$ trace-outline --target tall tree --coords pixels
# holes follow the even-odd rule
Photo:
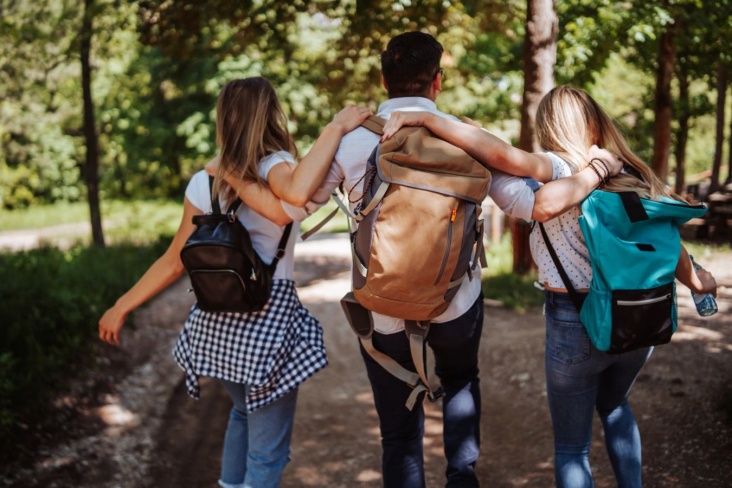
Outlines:
[[[654,128],[654,145],[651,166],[656,174],[661,180],[666,181],[668,174],[668,165],[671,143],[671,128],[673,112],[673,107],[671,91],[671,82],[674,74],[675,54],[674,38],[675,30],[674,23],[668,24],[660,39],[656,73],[656,84],[654,102],[655,123]]]
[[[526,28],[523,52],[524,68],[524,90],[521,114],[521,128],[518,146],[525,151],[536,152],[541,149],[535,135],[535,125],[536,113],[540,100],[554,85],[554,67],[556,63],[558,24],[554,0],[527,0],[527,9]],[[515,273],[524,274],[533,266],[528,244],[529,228],[527,224],[513,219],[512,228],[514,254],[513,269]]]
[[[729,82],[726,64],[720,58],[716,70],[716,90],[717,94],[716,111],[716,123],[715,146],[710,187],[710,192],[716,191],[720,185],[720,177],[724,139],[725,123],[726,94]]]
[[[91,223],[93,243],[101,248],[105,246],[101,217],[99,195],[99,160],[98,137],[94,112],[94,105],[92,97],[91,62],[91,51],[93,34],[94,0],[85,0],[80,37],[80,56],[83,97],[83,128],[86,150],[84,172]]]
[[[677,77],[679,85],[679,100],[677,113],[678,127],[676,134],[676,142],[674,152],[676,163],[675,193],[682,195],[685,193],[685,174],[686,148],[688,139],[689,127],[689,123],[691,116],[689,89],[689,77],[684,65],[681,65]]]
[[[730,136],[728,140],[729,145],[728,150],[728,170],[727,177],[724,184],[728,184],[732,183],[732,117],[730,120]]]

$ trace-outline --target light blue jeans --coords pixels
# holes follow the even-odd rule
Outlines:
[[[593,410],[597,410],[603,425],[606,447],[619,488],[641,488],[641,443],[639,430],[627,399],[636,377],[652,353],[652,348],[645,348],[622,354],[612,355],[597,350],[591,343],[574,304],[568,294],[545,291],[546,337],[545,368],[548,399],[554,434],[555,466],[555,480],[557,488],[594,488],[589,461],[589,453],[592,435]]]
[[[222,381],[234,403],[225,434],[222,460],[221,477],[218,484],[224,488],[275,488],[279,486],[281,476],[285,466],[289,462],[290,446],[296,406],[297,389],[274,402],[258,409],[251,413],[247,413],[246,404],[246,395],[248,388],[245,384]]]

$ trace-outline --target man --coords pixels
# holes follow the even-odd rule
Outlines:
[[[443,412],[447,486],[478,486],[475,470],[480,444],[480,393],[478,375],[478,351],[483,324],[483,305],[480,279],[465,280],[449,307],[443,314],[433,319],[426,340],[434,351],[436,371],[444,389]],[[361,347],[379,418],[383,449],[382,468],[385,487],[421,487],[425,486],[423,466],[423,442],[424,424],[423,395],[411,411],[405,405],[412,388],[385,370]],[[386,119],[394,111],[420,110],[454,118],[437,110],[435,100],[442,88],[442,72],[440,65],[443,48],[433,36],[421,32],[409,32],[394,37],[381,55],[382,79],[390,99],[380,104],[377,115]],[[344,136],[322,187],[314,197],[313,201],[325,201],[332,190],[342,185],[351,202],[358,202],[362,194],[362,180],[368,158],[379,141],[379,135],[361,127]],[[374,313],[374,328],[373,343],[376,349],[390,356],[411,371],[415,371],[403,320]],[[513,207],[514,189],[527,184],[521,179],[494,172],[490,195],[505,211],[527,220],[531,219],[532,205]]]

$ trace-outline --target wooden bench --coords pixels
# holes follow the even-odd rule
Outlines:
[[[720,237],[726,235],[728,230],[728,221],[732,216],[732,191],[728,191],[726,187],[722,190],[709,195],[707,205],[709,209],[701,224],[697,224],[697,238],[707,238],[711,237],[710,227],[714,228],[713,237]]]

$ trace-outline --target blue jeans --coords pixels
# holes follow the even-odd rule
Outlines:
[[[440,379],[445,392],[443,399],[443,435],[445,455],[447,460],[446,478],[448,487],[470,487],[479,485],[475,474],[480,442],[480,415],[481,409],[478,373],[478,352],[483,323],[483,301],[481,296],[465,314],[452,321],[432,324],[426,339],[435,354],[435,371]],[[424,411],[422,405],[424,393],[410,412],[404,405],[411,391],[405,383],[393,376],[377,363],[361,348],[374,396],[375,406],[379,417],[383,451],[382,468],[385,488],[421,488],[425,486],[423,463]],[[385,334],[373,333],[374,347],[392,357],[407,369],[415,371],[406,333]]]
[[[641,488],[641,443],[639,430],[627,398],[636,377],[652,353],[652,348],[645,348],[627,353],[612,355],[597,350],[592,344],[579,318],[579,314],[568,294],[545,291],[546,337],[545,367],[548,399],[554,434],[555,466],[555,485],[560,488],[590,488],[594,486],[589,463],[589,453],[592,435],[593,409],[597,410],[603,426],[606,447],[619,488]]]
[[[251,413],[247,413],[246,404],[247,385],[221,380],[234,402],[225,434],[222,461],[221,477],[218,484],[225,488],[277,488],[284,468],[289,461],[290,445],[296,405],[297,389],[274,402],[258,409]]]

